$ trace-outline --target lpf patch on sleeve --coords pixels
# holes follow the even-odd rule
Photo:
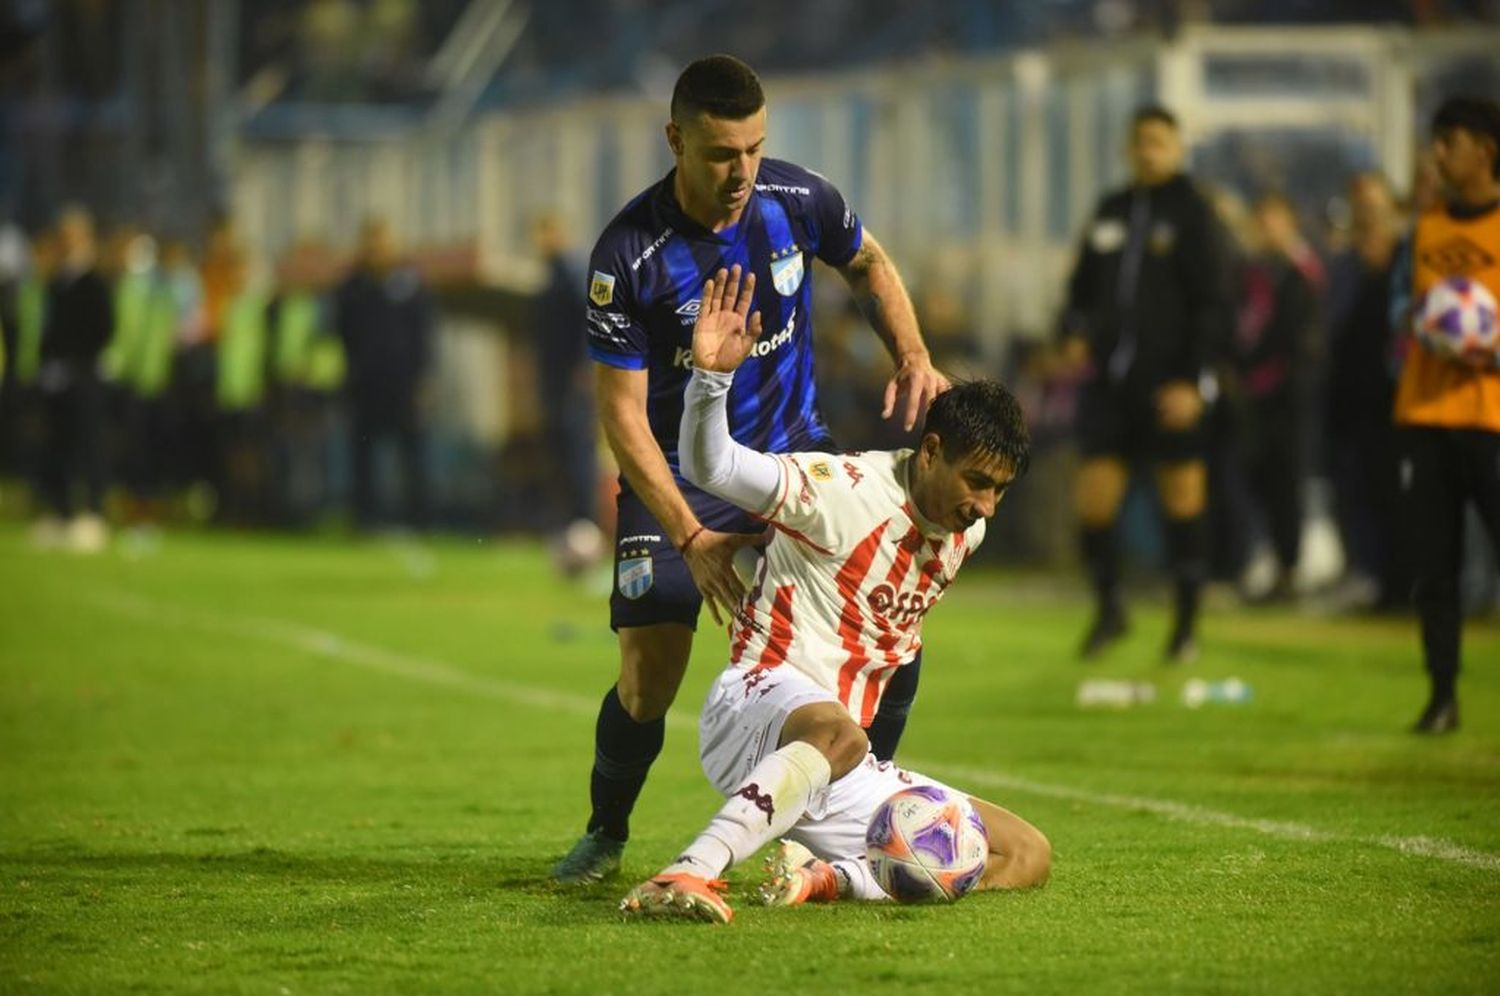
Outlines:
[[[808,471],[815,480],[827,482],[833,480],[833,472],[829,464],[824,461],[817,461],[809,465]]]
[[[612,302],[615,283],[615,277],[600,271],[593,271],[589,291],[589,298],[595,304],[601,307],[607,306]]]
[[[1089,239],[1091,247],[1095,252],[1103,254],[1115,252],[1122,248],[1126,240],[1127,233],[1125,225],[1117,218],[1104,218],[1095,222],[1090,232]]]

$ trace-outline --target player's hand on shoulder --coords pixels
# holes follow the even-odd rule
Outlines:
[[[892,416],[900,399],[905,398],[903,413],[903,426],[908,431],[914,428],[917,422],[925,413],[932,400],[951,387],[949,380],[932,366],[930,357],[926,352],[908,354],[903,357],[899,366],[886,386],[882,417],[888,419]]]
[[[755,277],[753,271],[742,275],[741,267],[737,264],[729,270],[721,269],[704,285],[700,306],[693,330],[693,361],[696,368],[718,372],[730,372],[736,369],[750,353],[761,332],[761,312],[750,313],[754,297]]]
[[[735,555],[743,548],[763,541],[763,536],[755,534],[726,533],[703,529],[687,542],[682,551],[684,561],[716,624],[723,625],[725,620],[733,617],[733,610],[745,596],[746,588],[734,566]]]

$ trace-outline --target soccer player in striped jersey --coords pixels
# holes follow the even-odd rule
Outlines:
[[[817,452],[772,455],[741,445],[731,436],[728,407],[742,362],[756,347],[762,327],[761,311],[751,313],[756,278],[735,267],[706,284],[692,339],[694,371],[686,391],[679,440],[682,471],[693,484],[772,523],[774,534],[753,569],[749,592],[735,613],[730,663],[708,694],[700,719],[700,756],[705,773],[727,800],[716,816],[674,863],[627,894],[620,908],[629,915],[671,915],[722,922],[732,918],[720,874],[782,834],[792,839],[774,862],[761,896],[773,904],[884,897],[865,860],[865,827],[881,802],[904,787],[934,781],[875,759],[863,728],[878,706],[885,684],[921,647],[921,623],[978,543],[1007,488],[1025,470],[1030,446],[1020,407],[1004,386],[990,380],[958,385],[932,402],[917,449],[840,455]],[[979,888],[1014,888],[1040,884],[1050,869],[1050,847],[1041,832],[997,805],[973,799],[990,837],[991,855]]]
[[[823,177],[790,163],[763,157],[767,114],[761,83],[749,67],[729,56],[711,56],[688,65],[676,84],[666,136],[676,164],[671,173],[629,203],[601,234],[590,261],[587,349],[595,362],[600,419],[622,472],[610,623],[620,642],[620,677],[600,704],[590,789],[592,810],[584,835],[552,871],[559,882],[589,882],[616,871],[628,830],[628,820],[651,765],[663,745],[665,717],[688,663],[697,618],[705,598],[714,617],[738,603],[745,590],[732,569],[733,553],[756,540],[762,529],[748,514],[686,482],[678,471],[678,424],[691,364],[691,334],[702,284],[719,269],[739,265],[759,278],[757,307],[768,329],[736,379],[727,414],[736,439],[772,453],[834,448],[818,408],[813,368],[811,267],[815,258],[838,270],[857,295],[897,365],[885,395],[885,417],[901,409],[908,430],[947,382],[933,367],[897,269],[838,191]],[[892,756],[915,688],[917,667],[907,668],[869,730],[879,756]]]

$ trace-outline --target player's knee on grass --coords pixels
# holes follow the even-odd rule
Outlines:
[[[778,748],[794,741],[802,741],[815,747],[828,761],[830,768],[830,780],[835,781],[847,774],[862,763],[869,750],[869,742],[865,733],[839,704],[830,702],[818,702],[795,709],[783,725]]]
[[[1012,845],[1015,850],[1011,856],[1011,865],[1008,877],[1011,888],[1028,888],[1044,884],[1050,875],[1052,853],[1050,842],[1046,836],[1028,824]]]
[[[1020,817],[990,802],[971,796],[970,801],[985,823],[990,843],[990,857],[980,885],[981,889],[1013,889],[1034,887],[1045,883],[1050,875],[1052,852],[1050,841],[1041,831]]]
[[[1159,496],[1167,518],[1177,520],[1193,518],[1203,513],[1206,503],[1206,466],[1201,460],[1191,460],[1161,465],[1157,470],[1156,479]]]
[[[617,693],[624,710],[637,722],[647,722],[662,718],[673,703],[687,666],[692,646],[692,630],[674,623],[655,626],[620,629],[621,669]]]
[[[1094,457],[1086,460],[1079,470],[1076,482],[1075,501],[1077,515],[1085,527],[1097,528],[1107,526],[1115,520],[1128,483],[1128,470],[1121,460],[1111,457]]]

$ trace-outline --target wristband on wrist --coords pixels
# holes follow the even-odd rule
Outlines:
[[[678,549],[680,553],[685,555],[690,546],[699,536],[704,531],[706,527],[700,524],[680,545]]]

